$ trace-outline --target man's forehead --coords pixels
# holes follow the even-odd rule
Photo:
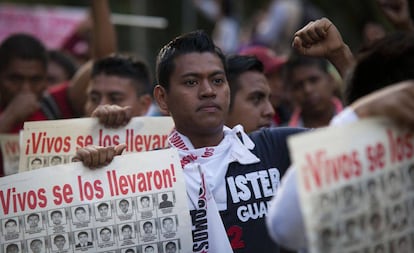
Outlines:
[[[191,52],[193,53],[188,53],[177,56],[174,60],[175,67],[173,73],[177,74],[181,76],[192,75],[205,74],[220,73],[225,74],[224,66],[223,63],[218,55],[214,53],[208,52],[198,53],[200,52]]]

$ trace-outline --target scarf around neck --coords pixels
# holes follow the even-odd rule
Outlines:
[[[225,210],[227,207],[227,199],[225,177],[227,170],[229,164],[236,161],[241,164],[252,164],[260,161],[251,151],[255,145],[251,139],[247,135],[240,124],[231,129],[225,126],[223,127],[224,136],[223,140],[216,146],[210,147],[206,147],[195,149],[190,140],[185,136],[174,130],[170,135],[168,140],[170,146],[176,148],[178,151],[182,168],[183,168],[187,186],[187,191],[190,209],[197,209],[199,189],[202,182],[200,172],[204,177],[205,181],[205,185],[212,194],[217,206],[218,210]]]

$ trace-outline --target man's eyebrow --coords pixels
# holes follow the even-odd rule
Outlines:
[[[196,72],[187,72],[189,73],[184,73],[184,74],[180,76],[183,77],[199,77],[203,75],[203,74]],[[225,71],[223,70],[217,70],[213,72],[208,74],[209,78],[210,77],[218,75],[225,75]]]

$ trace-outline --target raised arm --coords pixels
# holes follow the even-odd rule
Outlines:
[[[295,33],[292,46],[300,52],[300,53],[308,56],[323,57],[330,61],[338,70],[343,78],[354,63],[354,58],[352,53],[348,46],[344,42],[339,32],[333,23],[328,18],[323,18],[318,20],[310,22],[304,27]]]
[[[93,21],[92,32],[92,59],[80,67],[76,75],[72,78],[68,92],[68,96],[72,106],[76,113],[83,116],[84,105],[86,101],[86,90],[89,84],[93,61],[95,59],[99,59],[109,55],[110,54],[116,52],[117,48],[117,42],[115,28],[111,22],[109,4],[107,0],[91,0],[91,16]]]
[[[394,25],[396,29],[407,31],[414,31],[414,23],[410,13],[409,5],[408,0],[377,0],[377,3],[387,19]]]

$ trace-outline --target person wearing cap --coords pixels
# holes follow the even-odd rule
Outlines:
[[[275,112],[273,117],[272,126],[278,126],[285,125],[288,123],[290,116],[290,104],[288,96],[284,86],[282,75],[282,69],[284,65],[287,60],[287,58],[283,56],[279,56],[271,49],[267,47],[258,45],[256,46],[250,46],[243,49],[238,54],[245,55],[251,55],[257,57],[261,61],[264,66],[264,73],[270,86],[271,92],[270,100],[272,104],[273,108]]]

